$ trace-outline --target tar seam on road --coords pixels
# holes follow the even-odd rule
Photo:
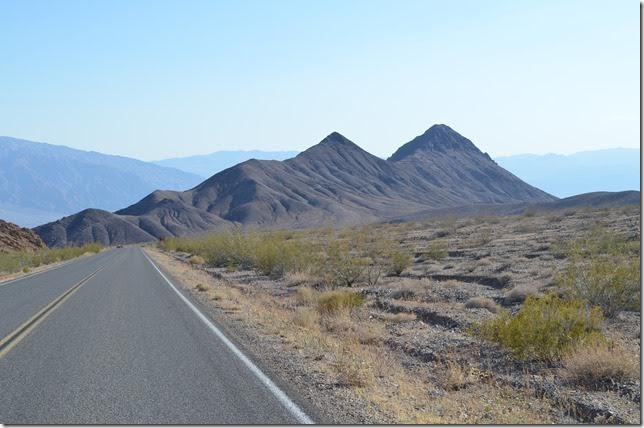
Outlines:
[[[191,302],[187,299],[155,264],[145,252],[141,250],[143,254],[150,263],[167,283],[209,329],[228,347],[230,351],[242,361],[247,367],[268,389],[280,402],[297,420],[300,424],[313,424],[314,422],[269,378],[233,343]]]
[[[58,307],[64,303],[67,299],[83,285],[104,268],[102,266],[95,271],[84,278],[51,302],[28,320],[15,329],[15,330],[0,340],[0,358],[4,357],[8,352],[12,349],[25,337],[32,331]]]

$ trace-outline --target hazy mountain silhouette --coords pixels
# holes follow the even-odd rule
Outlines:
[[[527,154],[495,158],[498,164],[527,182],[540,188],[547,192],[559,197],[566,197],[583,193],[602,191],[640,190],[640,149],[628,149],[620,148],[593,151],[587,151],[566,155],[551,154],[543,155]]]
[[[182,192],[155,191],[138,202],[113,214],[88,210],[35,229],[48,245],[61,245],[98,241],[108,244],[134,242],[149,239],[192,234],[240,225],[246,228],[297,228],[364,223],[428,209],[473,204],[488,204],[553,201],[557,198],[527,184],[500,167],[470,141],[444,125],[435,125],[423,134],[403,146],[387,161],[372,155],[338,133],[332,133],[316,145],[290,159],[283,161],[249,160],[222,171],[190,190]],[[90,224],[92,233],[78,231],[87,229]]]
[[[209,177],[223,170],[250,159],[267,160],[284,160],[295,156],[299,153],[296,151],[267,151],[252,150],[248,151],[217,151],[209,154],[175,158],[171,158],[152,162],[158,165],[175,168],[183,171],[198,175],[204,178]]]
[[[0,217],[22,225],[31,226],[55,219],[67,214],[74,213],[87,207],[94,207],[111,211],[135,202],[153,190],[160,188],[176,190],[184,190],[192,187],[203,180],[198,176],[174,169],[160,166],[129,158],[84,151],[61,146],[33,142],[7,137],[0,137]]]

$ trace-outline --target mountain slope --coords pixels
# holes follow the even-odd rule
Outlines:
[[[32,225],[34,220],[43,219],[51,220],[83,209],[89,206],[109,210],[113,210],[136,201],[155,189],[160,188],[183,190],[198,184],[201,180],[198,176],[128,158],[72,149],[67,147],[33,142],[0,136],[0,212],[7,218],[20,224]]]
[[[204,178],[209,177],[223,170],[250,159],[265,160],[284,160],[296,156],[298,152],[294,151],[266,151],[253,150],[249,151],[219,151],[204,155],[198,155],[186,157],[167,159],[151,162],[161,166],[170,167],[194,174],[198,175]]]
[[[613,191],[640,190],[640,149],[607,149],[603,150],[581,152],[568,155],[549,154],[545,155],[533,155],[529,154],[495,158],[497,162],[503,167],[530,183],[558,197],[566,197],[583,193],[599,191]]]
[[[427,209],[472,204],[531,202],[551,201],[555,198],[527,184],[501,168],[466,139],[445,125],[435,125],[422,135],[401,147],[388,161],[372,155],[338,133],[332,133],[319,143],[291,159],[280,161],[249,160],[222,171],[190,190],[183,192],[158,191],[104,219],[113,226],[118,218],[137,227],[144,233],[155,238],[191,234],[240,225],[246,228],[295,228],[355,224],[379,220]],[[93,236],[89,234],[80,235],[74,230],[76,223],[72,216],[72,220],[47,224],[35,229],[50,245],[66,245],[51,231],[65,229],[68,243],[81,243]]]
[[[29,229],[25,228],[21,228],[15,224],[0,220],[0,252],[12,250],[20,251],[23,250],[33,251],[45,247],[44,243],[39,236]]]

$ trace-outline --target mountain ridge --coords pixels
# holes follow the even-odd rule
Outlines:
[[[192,187],[202,181],[198,176],[174,169],[154,165],[135,159],[86,151],[45,143],[32,142],[11,137],[0,137],[0,213],[5,219],[25,225],[33,218],[42,218],[48,221],[77,212],[89,206],[111,211],[137,201],[158,187],[176,190],[183,190]]]
[[[337,132],[331,133],[318,143],[294,157],[283,161],[263,160],[249,160],[219,172],[186,192],[154,191],[139,201],[102,219],[109,227],[97,234],[104,244],[125,243],[113,240],[135,235],[132,231],[116,233],[114,227],[124,221],[138,228],[145,234],[158,238],[187,235],[239,226],[246,228],[301,228],[321,226],[326,224],[347,225],[380,220],[429,208],[481,203],[541,202],[555,200],[553,196],[531,186],[501,168],[467,139],[445,125],[435,125],[423,134],[425,138],[413,140],[402,147],[412,147],[411,154],[384,160],[371,154]],[[74,219],[45,224],[35,229],[46,242],[61,246],[67,243],[83,243],[90,235],[80,235],[73,230]],[[88,213],[79,213],[80,218],[86,218]]]

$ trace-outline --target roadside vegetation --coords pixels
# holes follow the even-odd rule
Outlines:
[[[7,274],[21,271],[28,272],[32,269],[40,266],[71,259],[87,253],[99,253],[103,247],[99,244],[88,244],[83,246],[56,248],[47,248],[34,251],[18,251],[0,252],[0,274]]]
[[[547,214],[525,212],[513,217],[486,217],[302,231],[262,232],[229,231],[194,239],[168,238],[158,244],[175,258],[156,252],[169,263],[185,263],[208,270],[190,270],[201,276],[190,287],[216,307],[266,332],[331,380],[328,388],[347,388],[390,417],[386,421],[410,423],[542,423],[564,421],[558,412],[581,417],[574,409],[595,406],[582,391],[620,391],[623,397],[639,389],[640,256],[638,211],[630,210],[608,212],[587,210]],[[544,384],[535,388],[530,382],[554,382],[554,387]],[[546,399],[540,391],[552,391]]]
[[[333,287],[350,287],[362,284],[376,285],[383,275],[401,275],[413,262],[413,256],[409,250],[398,242],[375,232],[375,227],[366,227],[338,230],[325,229],[307,232],[242,232],[238,230],[219,233],[195,239],[175,238],[167,238],[160,242],[161,249],[191,253],[194,260],[203,260],[206,265],[216,267],[225,267],[231,269],[254,269],[263,274],[278,278],[287,275],[307,276],[310,282],[315,282]]]

